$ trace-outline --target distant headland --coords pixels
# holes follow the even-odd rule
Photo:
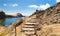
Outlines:
[[[6,15],[4,11],[0,11],[0,19],[9,18],[21,17],[26,17],[24,16],[20,13],[13,14],[11,15],[7,14]]]

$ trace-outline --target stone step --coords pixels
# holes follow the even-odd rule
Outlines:
[[[34,24],[25,24],[23,25],[32,26],[37,26]]]
[[[33,28],[22,28],[22,30],[36,30]]]
[[[36,36],[36,34],[25,34],[28,36]]]
[[[27,31],[32,32],[36,32],[33,30],[22,30],[22,32],[29,32]]]
[[[35,29],[37,27],[22,27],[24,28],[28,28]]]
[[[32,23],[28,22],[24,24],[22,28],[22,32],[25,33],[26,36],[37,36],[35,35],[36,31],[35,33],[36,29],[35,31],[36,25],[36,23]]]
[[[33,23],[36,23],[37,19],[36,18],[32,18],[32,19],[27,22]]]
[[[25,34],[35,34],[35,32],[25,32]]]
[[[35,24],[37,23],[32,23],[27,22],[27,23],[24,24]]]
[[[33,30],[27,30],[22,33],[29,34],[35,34],[35,31]]]
[[[28,28],[35,28],[36,26],[29,25],[28,27],[28,25],[24,25],[23,27]]]
[[[25,32],[32,31],[32,32],[36,30],[21,30],[23,31],[27,31]]]
[[[22,26],[37,26],[34,24],[25,24]]]
[[[36,28],[36,26],[24,26],[21,28]]]

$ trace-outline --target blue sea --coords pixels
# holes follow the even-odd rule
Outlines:
[[[17,21],[21,19],[22,18],[24,17],[17,17],[15,18],[7,18],[4,20],[0,20],[0,24],[4,24],[4,26],[8,26]]]

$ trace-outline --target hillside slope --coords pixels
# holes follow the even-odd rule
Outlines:
[[[28,22],[31,23],[29,22],[33,23],[37,23],[36,27],[37,25],[36,29],[36,33],[34,33],[38,35],[36,36],[60,36],[60,2],[55,5],[45,10],[40,11],[42,10],[36,10],[36,12],[32,15],[23,19],[24,20],[21,20],[16,23],[14,23],[14,24],[9,26],[7,30],[6,28],[7,31],[3,31],[5,32],[2,34],[5,34],[1,36],[13,36],[17,35],[18,36],[22,36],[23,32],[22,34],[22,30],[21,30],[23,25]],[[15,29],[16,26],[16,31]],[[5,33],[6,32],[8,33]]]
[[[60,2],[55,5],[47,9],[42,11],[39,10],[35,13],[37,13],[37,18],[39,19],[39,23],[42,24],[59,24],[60,22]]]
[[[51,7],[45,10],[41,11],[42,10],[37,10],[37,12],[35,12],[37,16],[36,15],[38,22],[39,26],[37,27],[40,27],[40,30],[37,31],[38,36],[60,36],[59,33],[60,35],[60,30],[59,32],[60,28],[59,25],[60,27],[60,2]]]

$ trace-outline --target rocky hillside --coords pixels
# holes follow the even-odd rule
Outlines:
[[[39,21],[40,24],[60,24],[60,2],[55,5],[45,10],[41,11],[42,10],[37,10],[36,13],[37,13],[37,17]]]
[[[36,10],[36,12],[32,15],[21,20],[18,21],[19,21],[11,25],[7,29],[5,29],[5,31],[3,33],[0,34],[1,36],[16,36],[17,35],[17,36],[24,36],[24,35],[22,35],[23,33],[22,33],[22,27],[24,24],[29,22],[30,25],[29,25],[30,26],[31,24],[30,23],[37,23],[33,25],[36,25],[34,26],[35,27],[35,33],[36,35],[35,36],[60,36],[60,3],[55,4],[54,6],[50,7],[48,9],[45,10]],[[15,27],[17,27],[15,28]],[[29,32],[27,31],[27,32]],[[27,24],[28,25],[28,24]],[[35,26],[36,26],[36,27]],[[27,28],[26,29],[27,29]],[[31,32],[31,31],[30,31]],[[32,31],[33,32],[33,31]],[[26,32],[25,32],[26,33]],[[33,35],[32,36],[33,36]]]
[[[60,35],[60,31],[59,31],[60,29],[59,25],[60,27],[60,2],[51,7],[45,10],[38,10],[35,12],[37,16],[36,15],[38,22],[39,26],[38,27],[40,28],[39,31],[37,31],[38,36],[60,36],[59,33]]]

